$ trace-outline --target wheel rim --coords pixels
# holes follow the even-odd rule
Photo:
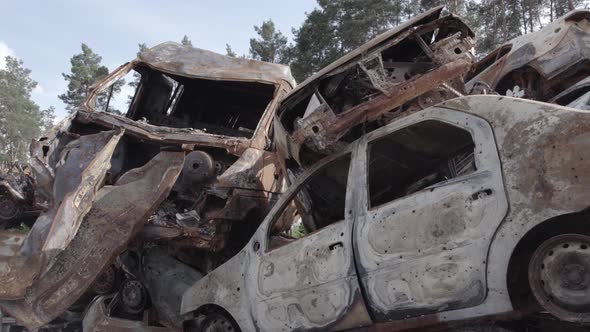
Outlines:
[[[9,220],[15,219],[19,214],[19,209],[18,204],[11,199],[7,197],[0,197],[0,220],[8,221]]]
[[[531,260],[528,273],[530,286],[534,296],[542,307],[555,316],[563,320],[573,322],[590,322],[590,237],[577,234],[566,234],[553,237],[541,244],[535,251]]]
[[[92,288],[96,293],[100,295],[104,295],[110,293],[114,289],[116,280],[116,271],[113,265],[111,265],[103,272],[97,277],[92,286]]]
[[[221,315],[215,315],[205,320],[204,324],[203,332],[235,332],[233,325],[227,318]]]
[[[121,288],[122,302],[123,302],[124,310],[131,314],[137,314],[143,312],[147,305],[147,293],[143,285],[139,281],[135,280],[126,280]]]

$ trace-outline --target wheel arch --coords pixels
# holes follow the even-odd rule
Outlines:
[[[237,321],[231,313],[220,305],[211,303],[200,306],[200,307],[186,315],[186,319],[183,323],[183,331],[198,331],[197,329],[193,329],[200,323],[199,317],[204,317],[215,313],[220,314],[224,316],[231,321],[234,325],[238,327],[239,331],[238,332],[242,331],[242,327]]]
[[[559,215],[543,221],[531,228],[518,242],[510,256],[506,278],[507,288],[511,303],[515,310],[530,308],[537,305],[536,301],[530,291],[530,287],[528,279],[528,265],[535,249],[546,240],[556,235],[568,233],[590,234],[590,207],[581,211],[573,213]]]

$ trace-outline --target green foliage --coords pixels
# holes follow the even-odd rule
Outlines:
[[[229,44],[226,44],[226,56],[235,57],[238,55],[234,52]]]
[[[301,238],[308,234],[307,230],[306,230],[304,225],[302,222],[296,223],[298,224],[293,225],[290,231],[290,236],[294,238]]]
[[[258,35],[258,38],[250,38],[250,56],[256,60],[275,63],[284,63],[286,59],[285,57],[287,48],[287,38],[281,32],[276,30],[272,20],[264,21],[260,27],[254,26],[255,31]]]
[[[141,79],[141,75],[137,72],[133,71],[133,79],[127,84],[135,90],[139,85]],[[138,47],[139,49],[137,53],[137,57],[139,57],[140,53],[148,49],[147,45],[144,43],[138,43]],[[133,95],[129,95],[127,103],[130,104],[133,98]]]
[[[68,89],[65,93],[58,96],[66,105],[66,109],[71,112],[75,111],[85,100],[91,91],[91,86],[109,74],[109,69],[105,66],[101,65],[102,57],[92,51],[93,50],[82,42],[81,47],[82,52],[73,56],[70,61],[71,65],[71,74],[62,74],[64,78],[68,83]],[[123,79],[113,83],[113,88],[103,92],[98,95],[96,101],[96,108],[100,110],[105,110],[109,112],[116,112],[117,110],[113,109],[110,100],[119,92],[124,83]]]
[[[40,128],[42,133],[47,131],[51,129],[54,125],[55,115],[55,107],[51,106],[45,110],[41,110],[41,123]]]
[[[23,61],[7,55],[6,60],[6,69],[0,71],[0,162],[1,166],[5,167],[17,161],[27,161],[28,146],[32,140],[38,137],[41,131],[51,125],[52,117],[54,110],[52,107],[44,111],[40,111],[38,106],[31,99],[31,93],[38,83],[30,78],[31,71],[24,67]]]
[[[570,11],[570,6],[578,8],[588,8],[590,0],[423,0],[317,0],[317,7],[306,15],[306,19],[299,28],[293,29],[294,43],[289,46],[283,63],[288,63],[296,79],[300,82],[319,70],[382,32],[395,26],[435,6],[444,5],[447,12],[451,12],[463,17],[475,33],[478,42],[476,50],[479,57],[484,55],[507,41],[525,33],[538,30],[551,21]]]
[[[331,1],[327,0],[318,0],[319,7],[308,13],[306,19],[299,29],[293,30],[295,44],[290,47],[289,58],[293,73],[297,80],[300,81],[386,30],[400,23],[402,19],[403,2],[391,0],[368,0],[364,1],[348,0]]]

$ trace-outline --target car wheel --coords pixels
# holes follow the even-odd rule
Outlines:
[[[0,198],[0,224],[3,225],[10,221],[18,218],[21,213],[21,208],[19,204],[11,198],[7,196],[2,195]]]
[[[239,332],[240,330],[238,326],[233,322],[233,320],[220,313],[213,313],[208,315],[201,324],[201,332]]]
[[[550,313],[561,320],[579,323],[590,323],[590,237],[579,234],[562,234],[550,238],[542,243],[534,252],[529,263],[528,272],[528,277],[531,290],[539,304]]]

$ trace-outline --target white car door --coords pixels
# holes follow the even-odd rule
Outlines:
[[[257,328],[262,331],[283,331],[313,329],[338,330],[369,324],[370,320],[361,294],[353,259],[352,242],[352,220],[349,213],[345,213],[345,205],[350,204],[350,198],[347,194],[347,185],[349,181],[350,151],[320,164],[309,176],[303,175],[303,182],[297,180],[278,202],[278,210],[274,209],[267,218],[267,234],[265,243],[261,242],[251,271],[257,276],[248,280],[254,280],[256,289],[256,300],[252,309]],[[306,230],[304,224],[311,228]]]
[[[374,317],[377,321],[394,320],[443,311],[474,306],[482,302],[486,295],[486,259],[491,239],[507,212],[508,205],[503,183],[500,163],[492,130],[487,122],[476,116],[440,108],[414,114],[370,134],[361,144],[359,155],[354,161],[364,172],[358,186],[359,194],[353,242],[361,284]]]

